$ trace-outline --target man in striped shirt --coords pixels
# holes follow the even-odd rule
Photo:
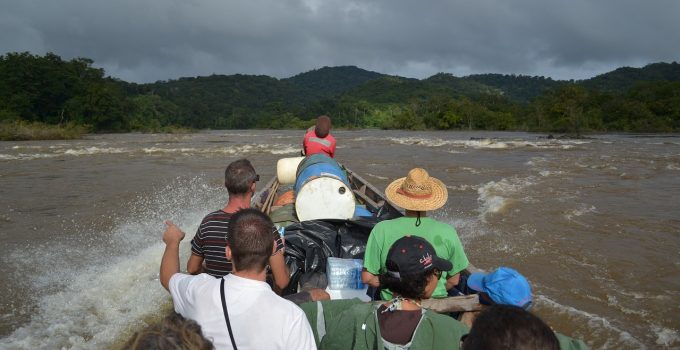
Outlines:
[[[252,197],[256,190],[256,183],[259,179],[252,164],[246,159],[240,159],[228,165],[225,172],[225,185],[229,194],[228,202],[223,209],[212,212],[205,216],[191,242],[191,255],[187,264],[187,272],[194,275],[205,272],[218,279],[232,272],[232,262],[226,258],[225,253],[229,221],[231,215],[242,209],[249,208]],[[274,281],[275,290],[280,290],[286,287],[290,279],[288,269],[285,264],[283,250],[283,240],[277,231],[272,230],[272,238],[277,244],[276,252],[268,259]]]

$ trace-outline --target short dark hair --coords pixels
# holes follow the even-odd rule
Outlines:
[[[387,273],[383,274],[379,277],[381,288],[388,289],[392,292],[400,295],[403,297],[413,299],[425,299],[425,289],[431,276],[436,273],[434,268],[430,270],[415,274],[403,275],[399,278],[391,276]],[[390,266],[392,262],[387,260],[386,265],[388,270],[399,270],[394,266]]]
[[[196,350],[205,350],[214,349],[213,344],[202,335],[201,327],[194,320],[186,319],[173,311],[161,322],[154,324],[148,326],[144,329],[135,333],[126,343],[123,348],[126,349],[140,350],[144,349],[163,350],[189,349]]]
[[[317,118],[317,120],[315,128],[315,132],[316,136],[320,138],[324,138],[329,134],[331,127],[331,118],[325,115],[322,115]]]
[[[558,339],[548,325],[538,317],[520,307],[509,305],[492,305],[483,310],[475,320],[469,334],[464,340],[462,348],[464,350],[507,349],[532,350],[556,350],[560,350]]]
[[[272,254],[273,246],[273,234],[274,226],[270,218],[259,210],[251,208],[247,208],[236,212],[229,220],[227,239],[227,245],[230,247],[232,255],[232,262],[237,270],[247,270],[262,271],[266,266],[269,258]]]
[[[229,164],[225,171],[225,186],[230,194],[243,194],[247,193],[251,185],[257,177],[255,170],[250,161],[246,159],[239,159]]]

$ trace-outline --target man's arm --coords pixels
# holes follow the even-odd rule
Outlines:
[[[196,275],[201,273],[204,272],[203,264],[204,258],[195,254],[192,253],[187,263],[187,271],[189,274]]]
[[[166,246],[162,259],[160,269],[160,281],[163,287],[167,290],[169,290],[169,281],[174,274],[180,272],[179,265],[180,267],[179,256],[179,244],[186,234],[169,220],[165,222],[167,226],[163,236],[163,241],[165,242]]]
[[[446,279],[445,287],[447,291],[453,288],[459,284],[460,280],[460,273],[456,273],[455,275],[451,276]]]
[[[362,282],[376,288],[380,288],[379,274],[381,270],[380,252],[381,246],[378,237],[382,237],[382,233],[379,229],[379,223],[372,230],[367,241],[364,257],[363,267],[361,275]]]
[[[379,277],[369,272],[364,267],[361,274],[361,278],[363,283],[376,288],[380,287],[380,284]]]
[[[269,263],[270,265],[275,287],[276,287],[277,291],[283,290],[284,288],[288,286],[290,279],[288,267],[286,266],[284,257],[283,250],[279,250],[274,253],[269,259]]]

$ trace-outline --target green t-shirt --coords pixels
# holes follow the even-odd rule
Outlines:
[[[416,218],[412,217],[402,217],[396,219],[383,221],[375,225],[368,239],[364,260],[364,268],[372,274],[379,275],[386,272],[385,263],[389,249],[395,241],[407,235],[418,236],[427,240],[435,249],[437,256],[449,260],[453,266],[452,270],[444,273],[438,283],[432,297],[447,297],[447,292],[445,286],[446,279],[465,269],[469,264],[456,230],[451,226],[428,217],[422,217],[420,226],[415,226]],[[384,289],[381,296],[384,300],[392,299],[392,292]]]

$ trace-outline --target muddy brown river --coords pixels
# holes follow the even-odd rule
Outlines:
[[[528,277],[535,294],[534,311],[558,331],[584,340],[592,348],[621,349],[680,348],[680,135],[596,135],[584,140],[548,140],[538,134],[486,132],[418,132],[364,130],[334,132],[338,142],[337,159],[381,189],[416,165],[424,168],[447,185],[450,194],[448,204],[431,215],[456,227],[471,263],[488,270],[502,265],[515,268]],[[222,187],[224,166],[239,157],[249,157],[264,180],[274,175],[277,159],[298,155],[302,131],[215,131],[181,135],[147,134],[92,135],[77,141],[0,142],[0,349],[62,348],[97,349],[112,347],[168,308],[170,298],[157,279],[163,247],[161,240],[164,219],[172,219],[192,237],[203,214],[221,207],[226,200],[226,190]],[[181,257],[183,266],[189,254],[188,238],[184,240]]]

